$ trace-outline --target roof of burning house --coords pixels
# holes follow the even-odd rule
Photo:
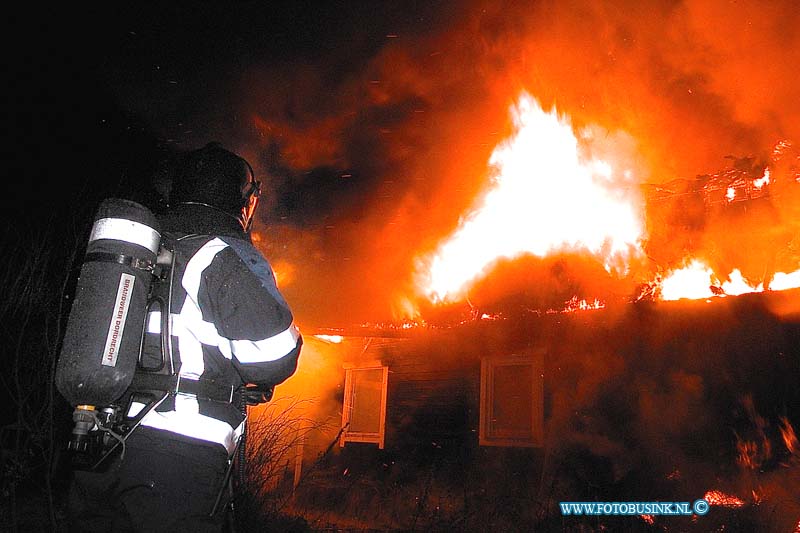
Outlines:
[[[570,322],[580,327],[606,327],[623,316],[646,315],[660,316],[664,319],[674,317],[712,318],[733,313],[745,321],[751,316],[763,314],[773,316],[780,322],[790,324],[800,324],[800,288],[781,291],[769,291],[731,296],[721,295],[711,298],[695,300],[659,301],[644,300],[635,302],[610,304],[606,307],[587,309],[566,309],[561,312],[545,313],[533,311],[522,312],[516,315],[488,314],[479,315],[474,313],[456,320],[451,316],[440,321],[405,321],[393,323],[366,323],[349,327],[333,328],[317,328],[311,331],[311,335],[325,337],[337,336],[343,338],[356,337],[373,339],[373,348],[391,345],[402,339],[420,339],[431,333],[461,333],[469,331],[479,336],[488,329],[519,329],[537,336],[551,324]]]
[[[706,206],[718,205],[751,200],[770,196],[769,180],[765,178],[766,165],[756,165],[751,158],[735,159],[732,167],[716,173],[699,175],[692,179],[679,178],[660,184],[645,184],[644,189],[648,202],[658,202],[673,198],[677,196],[694,195],[702,199]]]
[[[723,205],[735,202],[748,201],[770,196],[770,182],[786,179],[800,183],[800,152],[788,141],[777,142],[769,161],[760,162],[752,157],[740,157],[728,156],[730,163],[729,167],[714,173],[697,175],[693,178],[677,178],[661,183],[650,183],[643,186],[647,201],[656,203],[681,196],[692,195],[702,198],[706,206]],[[779,173],[774,176],[771,172],[772,167],[788,164],[788,172]]]

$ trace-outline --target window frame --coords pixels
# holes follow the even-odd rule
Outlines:
[[[524,447],[539,448],[544,446],[544,413],[543,359],[541,351],[532,354],[497,356],[489,356],[481,358],[480,395],[479,446]],[[511,437],[503,435],[498,435],[492,425],[492,416],[495,397],[494,384],[494,375],[496,367],[505,366],[519,366],[530,365],[531,393],[531,433],[529,437]]]
[[[378,361],[373,361],[359,364],[343,364],[345,372],[344,397],[342,415],[341,434],[339,440],[340,447],[344,447],[346,442],[374,443],[378,445],[379,449],[383,449],[385,444],[385,433],[388,387],[388,379],[389,367]],[[379,430],[375,432],[355,432],[347,429],[352,417],[352,411],[354,407],[354,372],[367,370],[382,370],[381,397],[379,419]]]

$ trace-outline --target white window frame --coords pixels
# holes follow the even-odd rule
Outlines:
[[[543,396],[542,353],[533,354],[485,357],[481,359],[480,404],[479,440],[480,446],[529,447],[542,447],[544,443],[544,431]],[[493,426],[492,408],[495,399],[494,382],[494,369],[501,366],[519,366],[530,365],[530,373],[521,374],[520,379],[527,376],[531,381],[531,434],[527,436],[512,437],[498,434]]]
[[[378,445],[379,449],[383,449],[385,442],[385,427],[388,384],[388,366],[383,365],[378,361],[374,361],[357,365],[347,364],[343,365],[345,372],[344,398],[342,416],[342,430],[340,438],[340,446],[342,447],[348,442],[374,443]],[[348,429],[352,415],[352,411],[354,407],[354,373],[361,371],[382,369],[382,376],[379,427],[378,432],[356,432]]]

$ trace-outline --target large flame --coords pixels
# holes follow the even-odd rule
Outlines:
[[[640,252],[639,244],[643,226],[641,213],[629,199],[630,191],[609,187],[617,170],[609,162],[596,159],[587,160],[582,157],[578,140],[568,118],[553,110],[546,113],[530,95],[523,93],[517,105],[511,108],[516,134],[495,149],[489,161],[493,176],[491,187],[471,213],[463,218],[457,231],[430,257],[421,262],[429,268],[421,281],[425,294],[435,301],[456,299],[499,258],[513,258],[525,253],[541,256],[560,248],[585,249],[600,256],[608,267],[613,258]]]
[[[458,228],[435,252],[419,261],[417,284],[425,296],[434,302],[462,300],[469,289],[501,258],[511,259],[526,254],[542,257],[554,252],[567,249],[585,251],[599,258],[610,273],[614,264],[619,274],[624,274],[634,257],[642,257],[644,202],[635,187],[620,185],[633,182],[630,170],[616,168],[619,162],[585,157],[581,142],[590,140],[583,134],[577,136],[569,118],[553,109],[548,113],[526,92],[510,110],[515,130],[510,138],[496,147],[488,161],[492,181],[473,209],[461,220]],[[768,278],[754,282],[745,278],[740,270],[714,272],[704,261],[688,256],[683,266],[670,271],[647,283],[650,296],[664,300],[697,299],[800,287],[800,272],[776,272]],[[725,193],[726,203],[765,196],[772,180],[769,168],[765,168],[762,176],[756,180],[736,175]]]
[[[687,266],[673,271],[661,283],[661,299],[666,300],[691,299],[701,299],[719,296],[732,296],[755,292],[761,292],[765,290],[763,283],[751,283],[744,279],[740,271],[736,268],[728,275],[728,279],[721,282],[711,268],[701,261],[694,259]],[[800,270],[790,273],[776,272],[768,286],[768,290],[783,290],[800,287]]]

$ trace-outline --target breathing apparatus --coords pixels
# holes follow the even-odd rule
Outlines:
[[[156,215],[146,207],[130,200],[111,198],[103,201],[98,208],[89,238],[56,370],[56,386],[67,401],[74,406],[72,433],[67,448],[73,452],[78,466],[98,467],[120,444],[124,453],[125,440],[149,412],[155,409],[171,395],[185,393],[246,406],[269,401],[272,388],[247,385],[237,391],[232,387],[219,387],[210,382],[180,380],[180,362],[173,357],[170,316],[178,240],[204,237],[197,235],[175,239],[162,234]],[[246,235],[250,231],[262,187],[247,161],[211,142],[203,148],[187,153],[177,173],[170,196],[170,204],[201,204],[237,219]],[[159,336],[160,361],[153,366],[152,359],[143,357],[148,329],[157,329]],[[148,328],[148,321],[160,316],[158,327]],[[144,405],[141,409],[130,409],[134,403]]]
[[[169,389],[141,387],[135,383],[138,376],[150,374],[163,375],[166,382],[177,373],[172,355],[169,319],[173,269],[175,258],[174,251],[161,236],[156,216],[148,208],[129,200],[111,198],[103,201],[98,208],[89,238],[56,370],[56,386],[67,401],[76,408],[73,413],[74,427],[67,449],[93,456],[112,441],[123,442],[123,436],[139,423],[145,414],[154,408],[169,395]],[[141,366],[147,316],[153,311],[161,311],[161,364],[152,369]],[[125,417],[125,409],[133,396],[132,391],[139,397],[148,397],[147,407],[134,418]]]

